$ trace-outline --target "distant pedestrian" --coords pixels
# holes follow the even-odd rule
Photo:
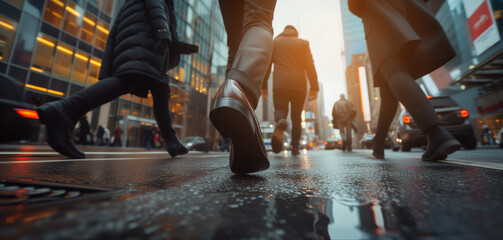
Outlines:
[[[454,50],[441,26],[426,6],[427,0],[402,0],[398,1],[384,0],[379,1],[371,0],[349,0],[349,10],[361,18],[364,26],[368,50],[372,67],[374,83],[376,87],[380,87],[381,105],[376,135],[374,139],[373,156],[379,159],[384,159],[384,142],[389,130],[390,124],[394,118],[399,101],[404,105],[428,140],[428,146],[422,157],[423,161],[434,161],[444,159],[450,154],[459,149],[461,145],[452,135],[443,128],[437,114],[421,89],[414,80],[433,71],[446,63],[456,55]]]
[[[333,119],[332,122],[334,127],[340,130],[342,141],[342,150],[350,152],[352,151],[352,130],[354,126],[353,120],[356,115],[356,109],[350,101],[346,99],[344,94],[340,94],[340,99],[335,103],[333,107],[332,114]]]
[[[106,146],[108,146],[110,143],[110,131],[105,125],[104,127],[103,141],[103,145]]]
[[[133,94],[137,96],[146,98],[150,92],[153,98],[153,107],[154,115],[168,144],[167,150],[172,157],[189,152],[180,141],[172,127],[172,122],[169,104],[170,95],[169,78],[165,72],[179,64],[180,54],[187,54],[197,52],[198,47],[179,42],[177,34],[173,0],[129,0],[124,2],[118,13],[108,36],[99,74],[100,81],[86,88],[67,98],[44,104],[37,109],[41,122],[46,125],[48,142],[51,147],[64,155],[74,158],[84,158],[85,154],[75,147],[70,138],[73,127],[78,119],[87,112],[124,94]],[[121,138],[116,138],[115,142],[119,143]]]
[[[295,156],[300,154],[299,148],[301,131],[301,116],[303,109],[306,96],[307,87],[306,74],[310,84],[308,100],[316,100],[319,89],[317,75],[308,41],[298,38],[298,33],[294,26],[289,25],[285,27],[284,31],[275,38],[273,44],[273,50],[272,63],[274,64],[273,79],[273,90],[274,116],[276,124],[271,140],[271,144],[273,152],[278,153],[283,149],[283,137],[284,133],[287,129],[287,120],[289,109],[289,104],[291,110],[290,114],[292,122],[291,153]],[[262,85],[262,96],[268,99],[268,86],[267,77]]]
[[[121,140],[122,134],[122,130],[121,125],[118,125],[115,130],[114,133],[114,139],[113,146],[122,146],[122,138]]]
[[[103,141],[104,129],[100,124],[97,131],[97,145],[100,146],[104,145]]]
[[[146,126],[144,130],[144,134],[145,146],[146,149],[150,150],[154,147],[152,147],[154,138],[154,132],[151,126]]]
[[[88,137],[91,133],[90,131],[90,127],[89,123],[87,119],[87,116],[84,116],[80,119],[79,124],[79,138],[81,145],[85,146],[88,142]]]

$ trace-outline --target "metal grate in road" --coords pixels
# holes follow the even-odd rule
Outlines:
[[[111,199],[115,196],[135,192],[135,190],[127,190],[103,188],[84,186],[44,182],[28,181],[0,180],[0,215],[7,214],[13,211],[25,210],[29,210],[79,201],[95,201]]]

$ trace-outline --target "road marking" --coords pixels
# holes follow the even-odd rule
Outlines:
[[[447,160],[440,160],[437,162],[441,162],[445,163],[463,165],[468,166],[472,166],[486,168],[499,170],[503,170],[503,164],[499,163],[487,162],[480,162],[464,160],[456,159],[449,159]],[[413,157],[421,159],[421,157],[422,156],[414,155],[414,153],[407,154],[403,153],[393,153],[396,155],[400,155],[404,157],[406,156],[410,158]]]
[[[168,155],[169,156],[159,157],[149,157],[145,158],[141,157],[127,158],[95,158],[73,159],[64,159],[42,160],[30,160],[8,161],[0,161],[0,164],[17,164],[24,163],[22,164],[29,163],[46,163],[69,162],[77,162],[100,161],[115,161],[138,160],[142,160],[165,159],[170,159],[172,158]],[[191,158],[191,159],[198,158],[211,158],[226,157],[229,155],[227,154],[211,154],[212,155],[189,156],[191,157],[185,156],[181,156],[176,158],[176,159],[180,159]]]
[[[452,160],[442,160],[438,161],[441,162],[455,164],[470,166],[480,167],[485,168],[500,170],[503,170],[503,164],[498,163],[484,162],[475,162],[471,161],[459,160],[454,159]]]

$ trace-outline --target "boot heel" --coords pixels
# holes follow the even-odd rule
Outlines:
[[[215,101],[213,109],[210,113],[210,119],[213,124],[222,136],[227,138],[235,136],[248,135],[251,133],[256,133],[256,130],[254,122],[254,117],[250,114],[248,109],[240,102],[232,98],[222,98]]]

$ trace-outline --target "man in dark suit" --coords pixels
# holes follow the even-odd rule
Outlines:
[[[348,5],[350,11],[362,19],[365,31],[365,37],[372,67],[374,85],[380,88],[381,106],[377,129],[374,141],[373,156],[379,159],[384,159],[384,141],[395,114],[399,101],[404,105],[428,140],[428,146],[422,157],[423,161],[435,161],[444,159],[449,155],[461,147],[460,143],[444,128],[435,111],[423,92],[414,80],[431,72],[451,60],[456,54],[441,26],[425,4],[426,0],[349,0]]]
[[[350,101],[346,99],[344,94],[340,94],[340,100],[335,103],[333,107],[332,114],[333,120],[332,122],[334,127],[340,130],[341,135],[343,143],[342,148],[343,151],[347,150],[348,152],[352,152],[352,133],[351,131],[353,127],[353,120],[356,115],[356,109]]]
[[[272,150],[276,153],[282,151],[283,141],[283,134],[287,127],[287,120],[289,102],[291,106],[292,132],[291,145],[292,155],[299,155],[299,144],[301,128],[301,116],[307,88],[306,73],[309,80],[310,88],[308,99],[315,100],[319,90],[317,76],[313,60],[308,41],[298,38],[298,32],[293,26],[288,25],[281,34],[274,39],[273,50],[272,63],[274,63],[273,81],[273,96],[275,112],[274,111],[276,126],[271,140]],[[262,96],[267,99],[267,78],[262,85]]]

